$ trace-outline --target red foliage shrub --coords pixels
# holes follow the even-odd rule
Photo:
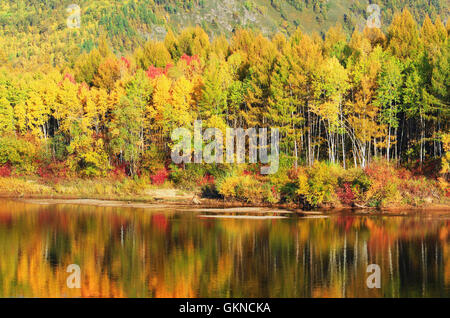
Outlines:
[[[412,178],[412,172],[404,168],[399,168],[397,171],[397,175],[400,179],[404,180],[408,180]]]
[[[65,162],[51,162],[50,164],[40,163],[39,162],[39,167],[37,170],[37,174],[45,181],[51,181],[55,183],[57,183],[59,180],[67,178],[68,170],[68,169]]]
[[[152,183],[152,184],[159,185],[163,184],[168,178],[169,177],[169,173],[167,169],[165,168],[164,168],[160,170],[153,175],[150,176]]]
[[[112,168],[111,174],[114,179],[121,179],[125,178],[127,174],[126,169],[126,164],[121,164],[113,167],[115,168],[113,170]]]
[[[276,197],[277,196],[278,196],[279,191],[277,186],[276,185],[272,185],[271,189],[272,195]]]
[[[265,176],[261,174],[259,169],[258,169],[256,165],[255,167],[250,167],[250,170],[245,170],[242,172],[242,176],[250,176],[256,180],[265,180]]]
[[[292,181],[294,181],[298,179],[299,173],[299,169],[297,168],[291,168],[287,173],[288,178]]]
[[[393,168],[386,162],[373,162],[364,169],[364,172],[371,178],[377,180],[382,180],[386,181],[393,176],[394,176],[395,172]]]
[[[436,179],[439,177],[441,168],[441,160],[439,159],[435,159],[433,160],[429,160],[422,163],[418,160],[414,163],[411,169],[412,174],[417,175],[415,176],[421,175],[425,176],[429,178]]]
[[[10,166],[9,165],[5,165],[1,167],[0,168],[0,177],[10,177],[12,172],[12,170]]]
[[[343,184],[343,188],[341,187],[337,189],[336,193],[340,201],[345,204],[350,205],[354,202],[355,198],[355,195],[353,191],[351,183],[347,182],[346,182]]]
[[[209,184],[214,184],[215,178],[214,180],[214,176],[210,175],[206,175],[196,184],[199,186],[203,186]]]

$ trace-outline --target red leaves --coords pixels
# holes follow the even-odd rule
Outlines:
[[[355,195],[352,188],[352,184],[350,182],[346,182],[342,185],[345,187],[341,188],[338,188],[336,192],[336,193],[338,197],[341,202],[347,205],[351,205],[354,201],[355,199]]]
[[[168,178],[169,177],[169,173],[167,169],[165,168],[163,168],[150,177],[152,182],[152,184],[159,185],[163,184]]]
[[[167,64],[165,68],[159,68],[152,65],[150,66],[146,72],[147,76],[152,79],[154,79],[159,76],[163,75],[167,75],[167,74],[169,70],[173,65],[169,63],[170,64]]]
[[[165,66],[165,68],[157,67],[153,65],[150,66],[146,72],[146,74],[150,79],[154,79],[162,75],[167,75],[169,70],[174,66],[170,63]],[[200,60],[198,56],[199,55],[189,56],[185,54],[181,56],[180,61],[184,61],[191,71],[197,66],[200,65]]]
[[[385,161],[379,161],[377,162],[373,162],[364,169],[364,172],[375,182],[381,184],[386,184],[392,181],[397,177],[396,172],[392,164],[389,163]]]
[[[277,186],[276,185],[272,185],[271,190],[273,196],[277,196],[279,191]]]
[[[124,57],[121,57],[121,60],[127,68],[128,69],[129,69],[131,65],[129,60]]]
[[[147,76],[152,79],[153,79],[163,74],[164,74],[164,72],[162,68],[157,68],[152,65],[151,65],[146,72]]]
[[[411,172],[413,175],[420,176],[425,176],[433,179],[437,179],[439,177],[439,173],[441,164],[441,159],[440,158],[431,160],[424,161],[422,164],[418,159],[415,164],[413,164],[411,168]]]
[[[0,168],[0,177],[10,177],[12,172],[12,170],[10,166],[11,165],[5,165],[1,167]]]
[[[215,181],[214,176],[210,175],[206,175],[196,184],[199,186],[203,186],[209,184],[214,184]]]
[[[67,79],[73,84],[77,84],[76,83],[75,79],[73,75],[69,73],[66,73],[64,77],[63,81]]]
[[[190,56],[183,54],[180,59],[178,65],[179,68],[182,72],[188,79],[193,80],[196,76],[201,74],[202,70],[201,69],[201,62],[198,56],[199,55]]]
[[[289,180],[293,181],[297,180],[299,175],[300,169],[298,168],[291,168],[287,173]]]
[[[112,177],[118,180],[122,179],[127,175],[126,170],[126,164],[123,164],[119,165],[113,167],[115,168],[111,171]]]
[[[184,60],[189,67],[193,61],[194,62],[200,63],[200,60],[198,55],[188,56],[187,54],[183,54],[181,57],[181,60]]]
[[[66,163],[67,162],[52,162],[49,164],[39,163],[39,167],[37,170],[37,174],[45,181],[50,181],[56,183],[61,180],[67,178],[68,173],[68,169]]]

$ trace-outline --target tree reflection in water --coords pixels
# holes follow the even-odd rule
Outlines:
[[[348,214],[338,214],[325,218],[294,218],[270,220],[223,219],[203,219],[193,212],[158,211],[139,209],[68,205],[39,205],[3,200],[0,205],[0,297],[277,297],[450,297],[450,291],[449,220],[441,217],[355,216]],[[366,287],[367,265],[375,263],[381,267],[381,289],[370,289]],[[70,289],[65,285],[68,274],[65,270],[69,264],[78,264],[81,269],[81,289]]]

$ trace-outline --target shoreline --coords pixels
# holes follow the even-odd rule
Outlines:
[[[65,180],[61,182],[44,182],[38,178],[22,177],[11,177],[7,178],[0,178],[0,198],[18,200],[29,200],[78,204],[89,204],[93,205],[104,204],[110,206],[156,208],[160,206],[167,208],[171,207],[216,208],[256,208],[281,209],[303,214],[311,210],[326,213],[330,211],[347,211],[351,213],[377,213],[381,211],[395,213],[403,213],[403,211],[450,211],[450,198],[443,197],[435,199],[423,196],[421,202],[411,204],[406,202],[392,202],[376,207],[360,206],[355,203],[348,205],[338,201],[325,203],[317,207],[304,209],[298,202],[281,202],[273,203],[263,202],[269,200],[261,200],[250,202],[236,198],[215,198],[201,197],[199,188],[195,187],[182,189],[170,183],[159,186],[149,184],[144,181],[135,181],[128,179],[119,180],[111,179],[81,179]]]
[[[162,209],[171,208],[185,208],[193,210],[214,209],[236,209],[240,210],[251,209],[281,209],[292,213],[309,215],[314,214],[325,214],[328,212],[348,212],[362,214],[386,212],[392,213],[405,212],[415,212],[426,211],[430,212],[437,211],[450,211],[450,206],[443,204],[432,204],[421,206],[390,206],[379,208],[363,208],[347,206],[333,207],[328,206],[316,208],[312,210],[303,210],[294,204],[255,204],[236,201],[228,201],[217,199],[199,199],[199,204],[192,203],[192,199],[186,199],[186,196],[179,198],[175,197],[171,198],[156,198],[146,199],[142,197],[138,197],[134,199],[108,198],[100,196],[85,197],[81,196],[53,195],[38,195],[34,194],[20,195],[16,195],[5,193],[0,193],[0,199],[9,200],[33,204],[49,205],[58,204],[84,205],[91,206],[113,207]]]

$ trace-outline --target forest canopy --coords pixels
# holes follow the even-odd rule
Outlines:
[[[342,26],[331,27],[323,40],[318,34],[308,35],[298,30],[289,37],[279,33],[270,38],[252,30],[238,29],[228,41],[225,37],[210,38],[201,27],[189,28],[177,34],[170,31],[162,42],[150,40],[130,54],[123,56],[114,53],[106,37],[101,38],[98,47],[77,56],[72,66],[46,66],[34,71],[25,72],[4,63],[0,75],[0,164],[9,164],[25,171],[36,170],[36,160],[65,162],[73,173],[88,176],[102,175],[117,165],[125,165],[131,175],[152,167],[156,161],[162,162],[169,156],[170,132],[176,127],[192,127],[194,120],[201,119],[207,127],[279,127],[281,135],[281,153],[293,158],[295,165],[302,163],[310,165],[320,159],[345,166],[365,166],[375,157],[404,162],[442,157],[445,152],[443,141],[448,132],[449,100],[449,52],[448,29],[439,18],[434,21],[426,17],[422,26],[418,25],[409,11],[396,15],[386,34],[380,30],[367,28],[362,32],[355,31],[348,41]]]

